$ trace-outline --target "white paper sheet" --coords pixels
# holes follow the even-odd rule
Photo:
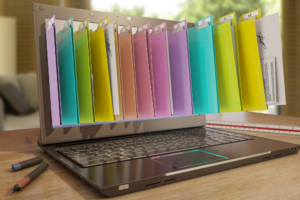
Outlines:
[[[107,53],[107,57],[109,69],[110,79],[111,91],[112,95],[113,111],[114,115],[118,115],[120,114],[119,101],[118,85],[117,76],[117,70],[116,59],[115,48],[114,33],[114,29],[112,21],[110,24],[104,27],[105,36]]]
[[[276,69],[276,102],[272,103],[266,103],[269,105],[285,105],[286,103],[284,76],[282,57],[282,49],[280,31],[279,19],[279,15],[280,14],[277,13],[258,19],[255,21],[257,37],[258,41],[259,52],[261,61],[261,65],[263,65],[263,60],[275,57]]]

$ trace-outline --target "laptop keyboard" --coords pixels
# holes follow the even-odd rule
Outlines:
[[[247,135],[221,130],[209,128],[198,128],[192,128],[177,130],[173,130],[155,133],[144,134],[137,136],[128,137],[121,139],[117,139],[102,141],[89,142],[82,144],[78,144],[60,147],[58,147],[57,151],[78,164],[83,167],[87,167],[112,163],[148,157],[175,152],[207,147],[243,141],[255,139],[254,137]]]

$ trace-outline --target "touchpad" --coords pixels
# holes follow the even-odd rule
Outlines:
[[[200,150],[191,150],[193,151],[188,151],[171,154],[153,157],[152,158],[153,160],[163,164],[168,165],[175,168],[180,169],[194,166],[207,164],[224,160],[228,159],[227,157],[211,153],[206,151]]]

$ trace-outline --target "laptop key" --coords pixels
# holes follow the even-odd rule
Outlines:
[[[142,145],[138,145],[133,148],[135,149],[144,149],[144,146]]]
[[[110,163],[118,162],[119,161],[115,158],[105,158],[107,159],[103,159],[102,161],[107,164]]]
[[[111,153],[112,151],[112,153],[115,152],[122,152],[123,149],[118,148],[116,149],[112,149]]]
[[[238,140],[243,141],[249,140],[247,138],[239,137]],[[235,137],[234,139],[236,139]]]
[[[67,152],[61,152],[65,155],[71,155],[75,153],[74,151],[71,151]]]
[[[147,149],[146,154],[150,154],[156,152],[156,149]]]
[[[143,153],[145,151],[142,149],[136,149],[132,152],[137,153]]]
[[[169,145],[168,150],[176,150],[177,148],[177,146],[170,146]]]
[[[129,156],[121,156],[117,159],[119,159],[119,161],[124,161],[133,159]]]
[[[116,144],[112,147],[114,148],[118,148],[123,146],[120,144]]]
[[[132,158],[132,159],[143,158],[143,157],[147,157],[148,156],[144,153],[135,153]]]
[[[204,143],[200,144],[201,149],[202,148],[211,146],[205,143],[203,144]]]
[[[179,144],[178,148],[179,147],[180,148],[184,148],[188,146],[185,144]]]
[[[241,140],[234,138],[228,138],[225,140],[229,140],[231,142],[237,142],[241,141]]]
[[[82,165],[80,166],[88,167],[98,165],[102,165],[105,163],[100,160],[96,160],[98,161],[90,161],[78,162],[78,164]]]
[[[128,146],[123,148],[125,149],[123,150],[130,150],[134,149],[134,146]]]
[[[160,147],[156,150],[160,151],[158,150],[163,150],[161,151],[166,150],[168,149],[165,147]]]
[[[118,152],[119,153],[113,152],[115,153],[111,153],[107,156],[112,157],[114,157],[122,155],[122,154]]]
[[[177,149],[170,149],[162,150],[158,150],[154,152],[147,152],[148,157],[149,156],[152,156],[164,154],[175,152],[183,150],[179,148],[175,148]]]
[[[214,141],[209,141],[211,142],[207,142],[206,144],[212,146],[222,144],[222,143]]]

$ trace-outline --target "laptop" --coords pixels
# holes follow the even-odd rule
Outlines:
[[[146,119],[129,120],[99,123],[52,127],[47,57],[45,23],[55,14],[57,30],[61,30],[65,21],[72,17],[74,22],[74,31],[78,25],[88,18],[90,22],[90,27],[96,26],[99,22],[107,17],[113,22],[117,22],[122,27],[130,23],[133,27],[138,27],[149,22],[151,28],[165,21],[168,30],[177,22],[173,21],[86,10],[58,7],[33,3],[33,8],[38,86],[41,133],[38,144],[44,151],[100,192],[109,197],[113,197],[160,186],[234,168],[298,153],[299,145],[278,141],[222,130],[207,128],[205,115],[199,115]],[[188,27],[193,27],[194,23],[188,23]]]

